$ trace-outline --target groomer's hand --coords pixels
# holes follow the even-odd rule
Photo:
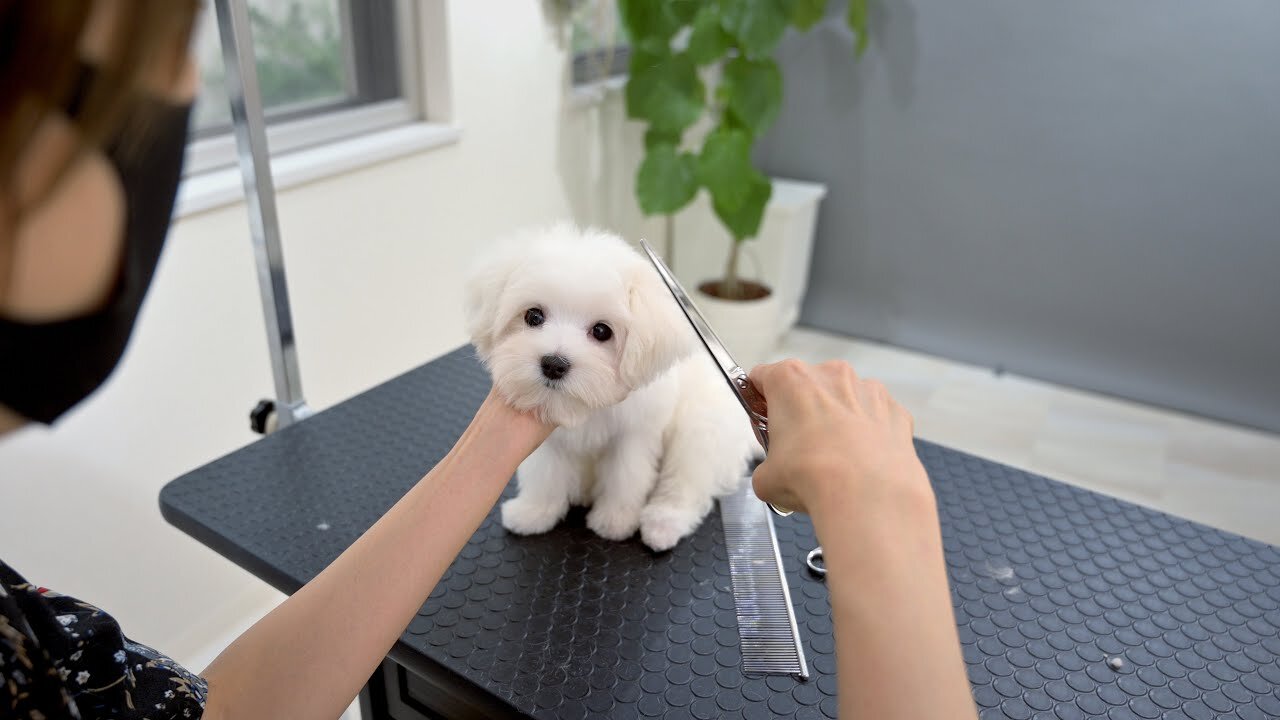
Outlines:
[[[341,714],[391,649],[451,563],[488,514],[520,463],[554,430],[531,413],[515,410],[499,394],[491,392],[448,454],[371,527],[323,571],[225,649],[202,674],[210,688],[204,718],[240,720],[335,717]]]
[[[858,720],[977,720],[965,669],[950,598],[936,500],[912,442],[912,419],[878,381],[860,379],[848,364],[835,361],[814,367],[794,360],[756,368],[750,376],[768,403],[770,452],[753,476],[756,492],[762,499],[809,513],[823,551],[836,643],[840,717]]]
[[[517,410],[507,402],[494,387],[489,393],[472,422],[472,427],[478,430],[492,432],[501,437],[514,448],[519,450],[521,458],[526,457],[546,440],[554,429],[554,425],[541,421],[534,412]]]
[[[881,382],[860,378],[846,362],[834,361],[815,366],[794,360],[756,367],[750,376],[768,403],[770,450],[766,460],[755,472],[754,485],[757,495],[773,504],[812,513],[819,509],[840,509],[852,503],[864,504],[902,495],[932,502],[930,485],[912,444],[913,418],[891,397]]]

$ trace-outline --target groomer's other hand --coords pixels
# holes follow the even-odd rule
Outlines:
[[[832,361],[815,366],[792,359],[755,368],[749,376],[768,402],[770,452],[753,475],[756,495],[774,504],[811,513],[824,508],[839,509],[857,503],[903,497],[932,502],[931,489],[912,442],[913,422],[909,413],[891,397],[881,382],[860,378],[846,362]]]

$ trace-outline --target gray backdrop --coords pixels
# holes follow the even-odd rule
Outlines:
[[[831,190],[821,209],[811,280],[802,323],[1280,432],[1280,3],[1275,0],[1073,0],[881,0],[873,5],[873,42],[862,61],[851,62],[851,34],[833,17],[804,36],[789,35],[781,49],[787,105],[759,151],[770,174],[827,182]]]

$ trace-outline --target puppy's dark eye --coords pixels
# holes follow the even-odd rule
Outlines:
[[[597,341],[604,342],[609,340],[612,336],[612,331],[610,327],[603,323],[596,323],[591,330],[593,336]]]
[[[527,325],[531,327],[537,327],[544,323],[545,319],[544,315],[541,309],[537,308],[530,308],[525,312],[524,319]]]

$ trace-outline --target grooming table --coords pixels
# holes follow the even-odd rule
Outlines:
[[[954,607],[973,692],[983,718],[1239,718],[1280,718],[1280,553],[1270,546],[921,441],[918,448],[938,495]],[[787,677],[743,677],[722,529],[716,513],[670,553],[654,554],[638,542],[605,542],[585,528],[581,511],[547,535],[519,538],[503,531],[495,509],[472,537],[361,695],[365,718],[482,717],[834,718],[836,714],[834,642],[826,584],[804,569],[804,556],[817,542],[805,516],[776,519],[777,535],[812,676],[806,683]],[[489,390],[489,380],[469,348],[462,348],[183,476],[163,488],[159,504],[167,521],[287,594],[314,577],[445,455]]]

